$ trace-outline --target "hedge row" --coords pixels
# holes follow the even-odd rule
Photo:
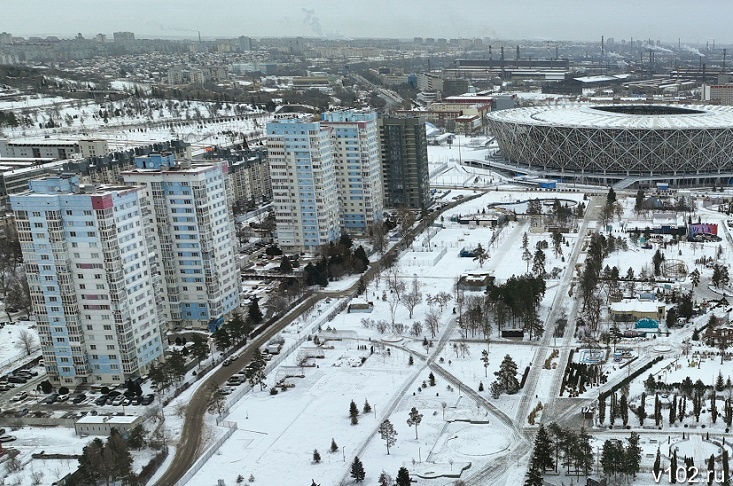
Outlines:
[[[599,398],[604,400],[621,388],[630,383],[639,376],[646,372],[656,364],[663,360],[665,358],[662,356],[656,356],[653,360],[637,370],[632,373],[617,384],[613,386],[610,390],[605,391],[600,394]]]

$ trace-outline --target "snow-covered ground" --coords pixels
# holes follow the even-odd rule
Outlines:
[[[535,354],[535,345],[498,338],[498,330],[493,329],[489,367],[485,370],[480,355],[486,344],[481,336],[472,336],[463,352],[454,347],[465,341],[456,324],[452,301],[442,309],[432,306],[441,316],[441,327],[434,338],[422,324],[430,308],[423,299],[411,319],[407,308],[399,304],[394,311],[394,322],[409,329],[400,335],[388,329],[393,319],[386,276],[368,285],[366,297],[375,305],[371,313],[341,313],[322,326],[318,336],[326,345],[319,349],[308,341],[268,375],[268,388],[283,380],[294,387],[275,395],[256,389],[235,403],[226,419],[238,423],[238,429],[191,480],[193,485],[214,478],[233,482],[239,475],[269,484],[299,484],[313,479],[324,484],[338,484],[346,477],[355,454],[363,461],[369,481],[375,480],[383,469],[395,477],[398,468],[405,465],[414,476],[429,477],[444,476],[434,484],[444,484],[467,466],[469,473],[508,453],[515,442],[513,432],[466,392],[466,386],[477,392],[480,382],[484,384],[483,399],[489,398],[488,387],[504,355],[511,355],[519,367],[519,379]],[[422,246],[424,236],[417,237],[412,247],[403,252],[396,267],[396,276],[409,286],[417,278],[424,296],[445,292],[453,295],[456,278],[466,272],[492,271],[499,281],[526,272],[526,263],[521,260],[521,237],[529,229],[525,222],[510,223],[492,245],[493,228],[472,228],[444,219],[445,227],[430,238],[430,247]],[[457,207],[455,213],[478,214],[490,203],[526,197],[524,192],[513,194],[492,192]],[[388,417],[399,434],[389,456],[375,428]],[[465,384],[459,387],[437,376],[435,386],[430,386],[430,369],[426,366],[427,352],[436,363]],[[475,248],[479,243],[489,249],[490,259],[482,266],[472,259],[458,257],[462,248]],[[373,406],[372,412],[360,416],[358,425],[350,425],[348,410],[351,399],[362,409],[365,399]],[[503,412],[513,416],[521,399],[520,394],[493,401]],[[406,425],[407,413],[414,406],[424,415],[415,440],[414,429]],[[308,353],[324,357],[308,360],[314,367],[299,367],[298,360]],[[531,233],[529,238],[532,249],[539,240],[549,240],[549,234]],[[548,250],[547,270],[563,263]],[[551,287],[543,303],[542,314],[555,297]],[[569,235],[566,253],[571,251],[577,238]],[[322,457],[320,465],[312,462],[314,448]],[[408,331],[417,322],[423,329],[414,335]],[[337,443],[338,451],[329,453],[331,438]],[[427,351],[422,341],[427,337],[434,343]],[[284,469],[277,466],[285,462],[294,466]],[[411,355],[415,364],[408,364]]]
[[[39,356],[40,345],[35,327],[35,322],[31,321],[18,321],[20,322],[7,323],[0,331],[0,358],[0,374],[5,374],[21,365],[23,362],[31,360],[33,356]],[[33,345],[33,352],[31,356],[28,355],[26,348],[20,336],[24,331],[31,332]]]

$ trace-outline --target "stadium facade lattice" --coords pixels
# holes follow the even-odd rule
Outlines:
[[[556,106],[551,105],[496,111],[488,115],[489,126],[500,147],[500,155],[507,167],[518,172],[534,173],[596,183],[611,184],[623,188],[663,181],[675,186],[725,184],[733,177],[733,107],[717,106],[632,104],[587,105],[572,104]]]

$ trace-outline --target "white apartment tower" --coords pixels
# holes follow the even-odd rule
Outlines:
[[[345,110],[326,113],[322,115],[322,126],[331,128],[332,142],[338,185],[341,227],[348,233],[365,233],[374,223],[382,220],[383,208],[383,189],[380,158],[379,135],[376,112]]]
[[[268,155],[276,220],[276,240],[284,251],[315,251],[322,245],[337,239],[340,235],[338,191],[332,145],[331,129],[323,126],[319,122],[304,118],[277,119],[267,124],[268,144]]]
[[[151,364],[163,355],[162,333],[163,317],[156,302],[155,258],[147,244],[145,233],[145,194],[141,187],[115,186],[80,186],[77,177],[54,177],[29,181],[29,191],[9,197],[22,249],[45,366],[50,380],[55,384],[70,387],[89,382],[114,384],[123,382],[132,376],[145,374]]]
[[[126,183],[143,186],[148,199],[151,250],[160,255],[170,327],[174,329],[189,327],[214,331],[223,323],[226,316],[239,307],[239,275],[235,257],[236,237],[231,206],[233,199],[226,162],[194,164],[187,162],[178,164],[172,154],[153,154],[135,158],[135,169],[122,172],[121,176]]]

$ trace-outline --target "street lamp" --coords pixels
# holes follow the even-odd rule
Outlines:
[[[345,462],[345,446],[342,446],[342,450],[343,458],[344,464]]]

